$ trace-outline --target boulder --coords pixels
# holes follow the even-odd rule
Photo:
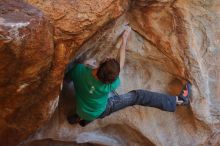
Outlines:
[[[0,106],[0,144],[6,146],[15,145],[28,137],[31,133],[35,131],[48,120],[57,106],[60,87],[60,83],[62,80],[62,74],[64,67],[62,56],[63,50],[55,49],[53,42],[53,29],[48,20],[46,20],[42,12],[31,6],[20,1],[1,1],[0,4],[0,77],[0,99],[1,97]]]
[[[0,58],[0,86],[1,108],[0,133],[1,145],[15,145],[19,143],[23,146],[42,145],[142,145],[172,146],[177,145],[183,146],[188,145],[208,145],[217,146],[220,142],[220,118],[219,114],[220,110],[219,86],[220,72],[220,41],[220,33],[219,29],[220,23],[219,1],[189,0],[135,0],[131,1],[115,0],[94,1],[84,0],[79,1],[63,0],[48,1],[38,0],[24,0],[32,5],[37,7],[41,10],[32,7],[20,1],[0,2],[0,28],[1,36],[0,45],[1,49]],[[74,91],[73,84],[64,83],[60,94],[60,86],[66,64],[76,58],[88,59],[92,58],[99,62],[108,57],[115,57],[119,49],[118,41],[127,24],[133,28],[126,49],[126,61],[124,69],[120,74],[122,83],[117,92],[122,94],[134,89],[144,89],[174,95],[178,95],[183,84],[188,80],[193,84],[193,89],[190,106],[184,107],[179,106],[174,113],[165,112],[151,107],[135,106],[129,107],[114,113],[102,119],[97,119],[85,127],[81,127],[77,124],[71,125],[67,122],[66,118],[69,113],[74,112]],[[51,25],[46,19],[50,21]]]
[[[81,46],[76,56],[86,59],[93,58],[99,62],[107,57],[114,57],[118,52],[118,48],[117,41],[128,23],[132,28],[132,32],[127,45],[126,62],[125,68],[120,75],[122,84],[118,91],[120,95],[134,89],[143,89],[175,95],[178,95],[182,86],[186,80],[190,80],[193,85],[193,93],[191,99],[191,103],[189,107],[177,107],[176,113],[170,113],[149,107],[133,106],[112,114],[104,119],[97,119],[87,126],[83,128],[78,125],[69,125],[66,119],[68,112],[74,109],[74,95],[70,95],[74,89],[69,89],[72,85],[65,85],[63,91],[67,95],[62,95],[58,109],[49,125],[45,125],[30,141],[39,141],[42,139],[54,139],[53,143],[60,140],[75,143],[87,143],[105,145],[210,145],[218,145],[220,140],[219,137],[219,100],[218,96],[219,76],[219,33],[218,29],[220,17],[218,10],[219,1],[187,1],[183,0],[173,1],[142,1],[132,1],[128,11],[121,17],[107,24]]]
[[[120,16],[125,11],[128,9],[128,1],[126,0],[73,0],[75,1],[69,0],[50,0],[46,1],[42,0],[24,0],[34,6],[38,7],[47,17],[54,26],[55,28],[55,35],[54,33],[55,40],[63,40],[68,47],[67,48],[71,48],[71,55],[73,59],[76,52],[83,43],[89,38],[104,25]]]
[[[122,14],[123,10],[122,1],[107,1],[103,2],[98,5],[98,1],[76,1],[76,4],[69,1],[60,1],[52,5],[44,3],[42,6],[49,6],[42,11],[20,0],[16,0],[8,1],[4,0],[0,2],[0,50],[0,60],[1,64],[0,79],[0,95],[1,99],[0,104],[1,113],[0,128],[0,141],[2,145],[12,146],[20,143],[48,121],[51,117],[57,107],[59,98],[64,69],[70,58],[81,44],[104,24]],[[66,17],[62,10],[67,11]],[[58,19],[65,19],[60,21],[58,26]],[[41,2],[33,1],[39,4]],[[88,8],[88,5],[93,6]],[[60,8],[61,11],[56,11]]]

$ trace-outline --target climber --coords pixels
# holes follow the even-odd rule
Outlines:
[[[124,65],[125,61],[125,52],[127,40],[129,36],[131,29],[130,27],[127,27],[124,32],[122,36],[122,41],[121,46],[119,52],[119,62],[115,59],[109,58],[100,63],[99,68],[92,69],[86,66],[85,63],[75,63],[75,65],[66,75],[65,80],[73,81],[75,90],[76,104],[76,113],[67,117],[68,122],[71,124],[78,123],[82,126],[86,125],[90,122],[98,118],[103,118],[108,115],[114,112],[129,106],[138,105],[153,107],[166,111],[170,112],[174,112],[176,109],[176,105],[189,105],[189,97],[191,93],[191,85],[189,81],[184,85],[182,90],[178,96],[172,96],[164,94],[149,91],[145,90],[134,90],[122,95],[115,94],[117,95],[108,98],[109,93],[115,90],[120,84],[119,73],[122,69]]]

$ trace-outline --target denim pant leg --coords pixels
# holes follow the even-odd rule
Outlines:
[[[107,106],[105,111],[101,114],[99,118],[103,118],[108,115],[109,115],[114,112],[127,107],[129,106],[138,105],[153,107],[166,111],[173,112],[176,110],[176,96],[172,96],[160,93],[148,91],[146,90],[134,90],[125,94],[117,96],[110,97],[108,100]]]

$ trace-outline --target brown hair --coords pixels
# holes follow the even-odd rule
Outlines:
[[[120,66],[117,60],[115,59],[108,59],[106,60],[100,64],[100,65],[97,72],[97,76],[99,80],[106,84],[110,84],[114,82],[118,76],[120,71]]]

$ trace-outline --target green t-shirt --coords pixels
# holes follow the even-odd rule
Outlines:
[[[82,64],[76,64],[72,70],[70,71],[71,77],[74,83],[75,90],[76,96],[76,112],[82,119],[87,120],[93,120],[100,116],[105,109],[106,107],[108,96],[109,93],[117,88],[120,84],[119,76],[112,84],[105,84],[95,78],[92,74],[92,69],[89,68]]]

